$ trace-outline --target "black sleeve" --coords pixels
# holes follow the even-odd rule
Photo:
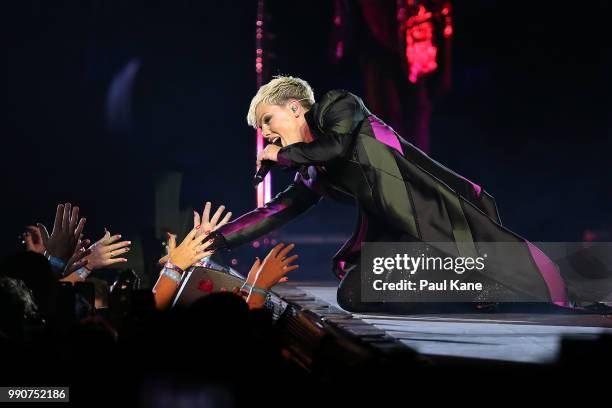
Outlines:
[[[215,239],[215,248],[233,248],[256,239],[290,222],[318,202],[321,196],[304,185],[299,174],[295,181],[286,189],[263,206],[245,214],[220,228]]]
[[[317,129],[310,129],[314,133],[318,134],[316,139],[309,143],[296,143],[282,148],[278,154],[278,163],[284,167],[291,167],[303,165],[320,165],[345,155],[352,144],[355,131],[365,117],[365,109],[359,98],[346,91],[333,91],[331,95],[324,98],[318,111],[314,113],[314,119]]]

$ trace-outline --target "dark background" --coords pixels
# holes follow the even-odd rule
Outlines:
[[[146,281],[161,250],[163,228],[179,232],[187,228],[192,207],[200,209],[206,200],[222,203],[238,215],[255,207],[255,194],[250,183],[254,171],[255,136],[244,120],[250,100],[256,91],[254,63],[256,1],[72,1],[58,2],[36,1],[5,2],[0,12],[4,34],[2,156],[4,226],[0,239],[4,254],[20,249],[17,238],[25,225],[39,221],[51,226],[56,204],[67,201],[78,204],[88,219],[86,235],[97,240],[105,227],[134,241],[130,263]],[[504,225],[532,241],[578,241],[593,236],[608,240],[612,222],[610,90],[612,55],[609,38],[611,8],[606,1],[589,1],[566,7],[557,2],[478,1],[453,3],[452,85],[449,92],[434,99],[429,152],[435,159],[481,185],[496,198]],[[292,2],[266,0],[266,71],[302,77],[311,83],[317,96],[340,86],[364,97],[368,84],[363,75],[364,60],[378,62],[381,55],[368,53],[377,47],[361,17],[360,2],[346,2],[355,13],[344,61],[333,63],[329,50],[333,18],[333,1]],[[302,269],[295,279],[331,279],[330,258],[353,229],[354,209],[324,201],[301,220],[276,233],[275,239],[298,242]],[[237,270],[246,270],[254,253],[265,256],[265,245],[258,250],[246,248],[234,254]],[[398,67],[381,58],[380,73],[395,77]],[[280,191],[290,177],[277,171],[274,180],[275,191]],[[407,125],[386,119],[383,112],[373,112],[398,130]],[[390,13],[395,2],[379,1],[380,9]],[[410,92],[410,83],[398,83],[398,89]]]

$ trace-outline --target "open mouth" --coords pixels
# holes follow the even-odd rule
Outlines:
[[[280,137],[276,137],[272,139],[271,142],[273,144],[277,144],[277,141],[280,141]]]

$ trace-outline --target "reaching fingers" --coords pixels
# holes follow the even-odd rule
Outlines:
[[[72,207],[70,203],[65,203],[64,208],[61,225],[62,231],[68,231],[70,219],[71,209]]]
[[[75,228],[77,224],[79,212],[79,207],[75,205],[72,209],[69,220],[69,231],[74,231]]]
[[[283,277],[277,282],[280,283],[284,283],[288,281],[289,279],[287,277]]]
[[[256,275],[260,268],[261,264],[261,260],[257,257],[249,272],[247,276],[247,283],[252,284],[255,280]]]
[[[299,265],[288,265],[290,266],[285,266],[283,270],[285,272],[283,273],[287,273],[290,272],[299,268]]]
[[[206,201],[203,213],[201,222],[204,224],[208,224],[209,222],[210,217],[211,203]]]
[[[104,229],[104,233],[102,237],[95,243],[105,245],[110,238],[111,236],[109,231],[105,228]]]
[[[173,251],[176,247],[176,235],[168,232],[167,234],[168,236],[168,245],[169,251]]]
[[[213,252],[215,251],[203,251],[205,252],[200,252],[196,253],[194,257],[194,261],[198,261],[202,259],[210,256],[215,253]]]
[[[279,243],[269,252],[268,256],[272,256],[276,257],[279,252],[280,251],[281,251],[285,244],[283,243]]]
[[[26,246],[27,249],[30,250],[34,248],[34,244],[32,236],[32,234],[28,232],[24,234],[24,239]]]
[[[62,217],[64,210],[64,206],[63,204],[59,204],[56,209],[56,213],[54,222],[53,231],[58,231],[61,229],[62,223]]]
[[[205,251],[208,248],[209,244],[210,243],[206,243],[199,245],[194,248],[194,250],[197,254],[198,253]]]
[[[110,251],[106,253],[109,258],[112,258],[119,255],[126,253],[130,251],[130,248],[128,247],[124,247],[126,248],[122,248]]]
[[[199,245],[204,245],[203,242],[203,241],[207,239],[208,235],[209,234],[203,234],[199,236],[197,236],[188,244],[193,248],[194,248]],[[211,244],[210,243],[206,242],[207,246]]]
[[[250,270],[251,271],[257,271],[259,268],[261,264],[261,261],[257,256]],[[250,272],[249,273],[250,275]]]
[[[213,231],[218,229],[219,228],[228,223],[231,218],[232,214],[232,212],[228,212],[224,217],[221,222],[214,227]]]
[[[214,227],[219,220],[222,214],[225,209],[225,205],[221,205],[217,210],[210,221],[210,224]]]
[[[194,228],[199,226],[201,223],[200,216],[197,211],[194,210],[194,219],[193,226]]]
[[[115,243],[121,239],[123,235],[118,234],[111,236],[105,240],[104,245],[108,245],[107,246]]]
[[[170,257],[169,255],[165,255],[165,256],[159,259],[158,262],[159,265],[165,265],[168,261]]]
[[[199,230],[199,227],[196,227],[190,231],[184,239],[183,242],[188,242],[193,241],[196,235]]]
[[[131,241],[123,241],[121,242],[109,245],[106,248],[107,251],[112,251],[129,246],[130,244],[131,246]]]
[[[283,265],[287,266],[291,263],[295,261],[299,257],[297,254],[288,258],[283,261],[282,262]]]
[[[37,225],[41,236],[42,238],[43,245],[47,246],[46,245],[46,244],[49,238],[49,234],[46,228],[43,224],[38,223]]]
[[[28,225],[30,226],[26,226],[26,230],[32,235],[32,239],[36,242],[40,240],[41,240],[40,232],[38,228],[36,226]]]
[[[87,239],[86,239],[82,241],[81,242],[79,249],[81,250],[85,250],[85,248],[89,247],[90,243],[91,245],[91,240]]]
[[[293,244],[289,244],[278,253],[278,257],[282,258],[281,259],[287,256],[287,254],[296,246]]]
[[[110,258],[103,261],[104,266],[107,266],[119,263],[126,263],[128,260],[125,258]]]
[[[86,219],[85,218],[81,218],[79,221],[75,231],[74,232],[75,237],[80,237],[84,228],[86,223]],[[72,229],[71,230],[72,232]]]

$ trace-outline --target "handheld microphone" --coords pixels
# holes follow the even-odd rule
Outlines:
[[[258,184],[262,182],[273,166],[274,167],[276,164],[276,162],[271,160],[263,160],[253,179],[253,187],[257,187]],[[278,137],[274,143],[274,144],[280,147],[283,147]]]

